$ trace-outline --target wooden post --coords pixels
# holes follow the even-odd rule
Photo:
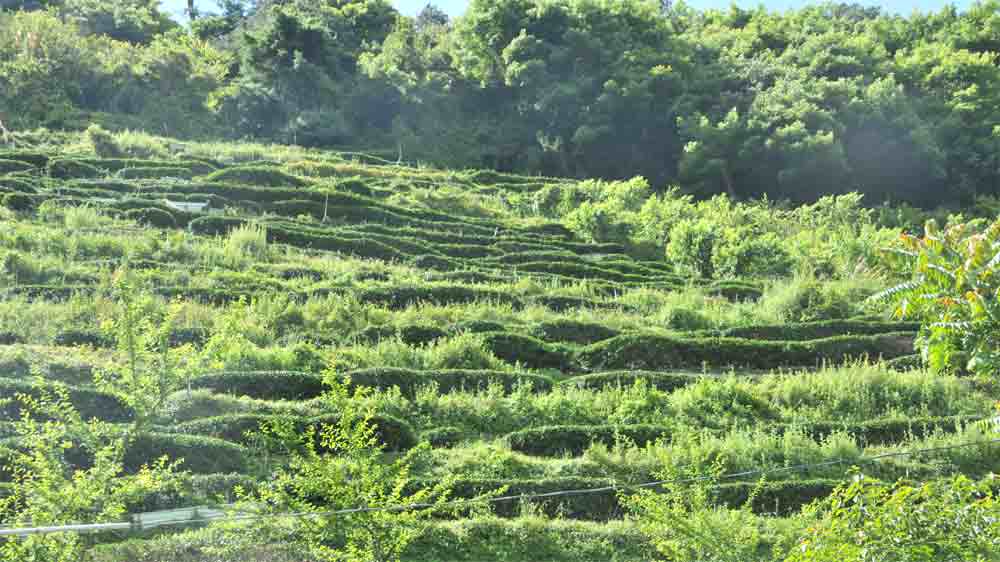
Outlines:
[[[14,143],[12,137],[7,129],[4,124],[1,118],[0,121],[0,139],[2,139],[5,144],[10,145]]]

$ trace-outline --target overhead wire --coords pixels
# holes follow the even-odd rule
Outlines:
[[[532,500],[575,495],[582,495],[645,489],[670,485],[687,484],[712,480],[721,481],[786,472],[791,472],[847,464],[855,465],[876,462],[884,459],[940,452],[970,447],[1000,444],[1000,438],[911,450],[887,452],[867,457],[850,459],[842,458],[826,461],[743,471],[719,475],[706,475],[658,480],[636,484],[616,484],[592,488],[569,489],[547,492],[452,500],[443,502],[402,504],[386,506],[361,506],[336,510],[281,513],[251,514],[222,514],[203,517],[160,521],[150,524],[150,528],[191,525],[217,521],[237,522],[276,518],[331,517],[380,511],[392,512],[433,509],[442,509],[484,504],[491,504],[511,501]],[[141,514],[132,514],[130,522],[123,522],[35,527],[0,528],[0,536],[21,536],[62,532],[93,532],[119,530],[140,530],[145,527],[137,519]],[[712,487],[721,485],[715,482]]]

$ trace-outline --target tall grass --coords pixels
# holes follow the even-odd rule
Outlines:
[[[475,334],[460,334],[453,337],[446,338],[421,346],[408,345],[397,338],[383,339],[372,345],[357,345],[341,347],[334,352],[333,365],[340,370],[350,370],[380,367],[402,368],[423,370],[440,369],[509,370],[513,368],[495,356],[487,348],[482,337]]]
[[[720,465],[726,473],[774,470],[792,466],[811,465],[808,470],[778,471],[770,479],[813,477],[844,478],[853,465],[865,472],[889,480],[901,478],[929,478],[961,472],[971,477],[982,477],[1000,470],[1000,444],[993,442],[997,434],[975,426],[969,426],[955,433],[939,432],[923,439],[911,439],[892,446],[864,448],[846,433],[834,433],[819,442],[797,431],[787,431],[780,434],[758,429],[732,431],[722,435],[707,433],[682,433],[675,435],[669,443],[662,442],[641,447],[625,444],[611,447],[596,443],[584,454],[585,470],[595,475],[611,476],[628,481],[639,481],[671,469],[698,467],[703,472]],[[874,462],[862,462],[874,456],[896,453],[901,455]],[[922,450],[932,450],[921,454],[902,454]]]
[[[149,159],[165,159],[171,156],[170,141],[166,139],[138,131],[127,130],[114,133],[114,140],[121,152],[131,157]]]
[[[68,207],[63,212],[63,221],[66,228],[71,229],[87,229],[98,228],[104,222],[104,218],[98,210],[89,206],[81,206],[77,207]]]
[[[254,224],[247,224],[234,229],[223,241],[221,249],[221,259],[226,266],[236,269],[246,268],[255,263],[267,260],[269,256],[266,226]]]

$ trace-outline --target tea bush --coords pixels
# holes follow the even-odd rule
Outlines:
[[[348,372],[345,376],[352,385],[383,389],[398,388],[405,396],[414,397],[419,389],[435,384],[437,392],[446,393],[457,391],[467,391],[485,390],[491,386],[498,384],[508,393],[521,385],[530,385],[534,392],[545,392],[551,389],[552,385],[551,379],[543,375],[509,372],[460,369],[422,370],[391,368],[375,368]]]
[[[304,187],[308,185],[307,181],[283,172],[277,169],[261,166],[241,166],[215,171],[208,174],[203,179],[210,182],[247,184],[253,186],[278,187]]]

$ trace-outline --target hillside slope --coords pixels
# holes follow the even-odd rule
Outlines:
[[[681,467],[736,473],[808,464],[814,468],[729,478],[712,488],[711,501],[720,506],[748,505],[778,528],[810,501],[827,496],[855,463],[880,480],[917,479],[960,473],[977,479],[1000,470],[1000,446],[987,446],[862,462],[870,455],[957,444],[983,436],[997,397],[961,378],[909,369],[917,325],[864,314],[860,298],[878,284],[877,279],[701,278],[626,241],[594,242],[559,221],[517,211],[511,200],[575,182],[480,171],[446,171],[405,167],[357,154],[234,145],[179,144],[168,159],[101,158],[76,137],[0,153],[0,389],[14,400],[0,407],[3,454],[22,446],[14,426],[37,377],[66,384],[69,398],[83,416],[125,426],[137,420],[136,408],[101,383],[122,368],[121,347],[106,327],[116,313],[114,280],[127,277],[150,293],[142,313],[155,318],[172,309],[171,347],[191,346],[202,360],[201,369],[175,384],[124,455],[130,472],[166,454],[190,474],[181,490],[130,503],[130,513],[230,501],[238,484],[247,490],[268,479],[273,461],[248,434],[281,415],[306,428],[339,414],[324,397],[323,371],[331,367],[353,387],[367,387],[379,439],[391,453],[431,443],[413,477],[427,483],[453,477],[453,498],[471,498],[499,488],[514,496],[649,482]],[[655,551],[613,491],[496,503],[490,513],[440,520],[409,548],[407,560],[649,560]],[[98,559],[217,560],[208,547],[222,540],[214,527],[99,547]],[[226,559],[307,560],[262,543]],[[0,480],[8,491],[15,476],[2,470]],[[764,542],[789,539],[775,530]]]

